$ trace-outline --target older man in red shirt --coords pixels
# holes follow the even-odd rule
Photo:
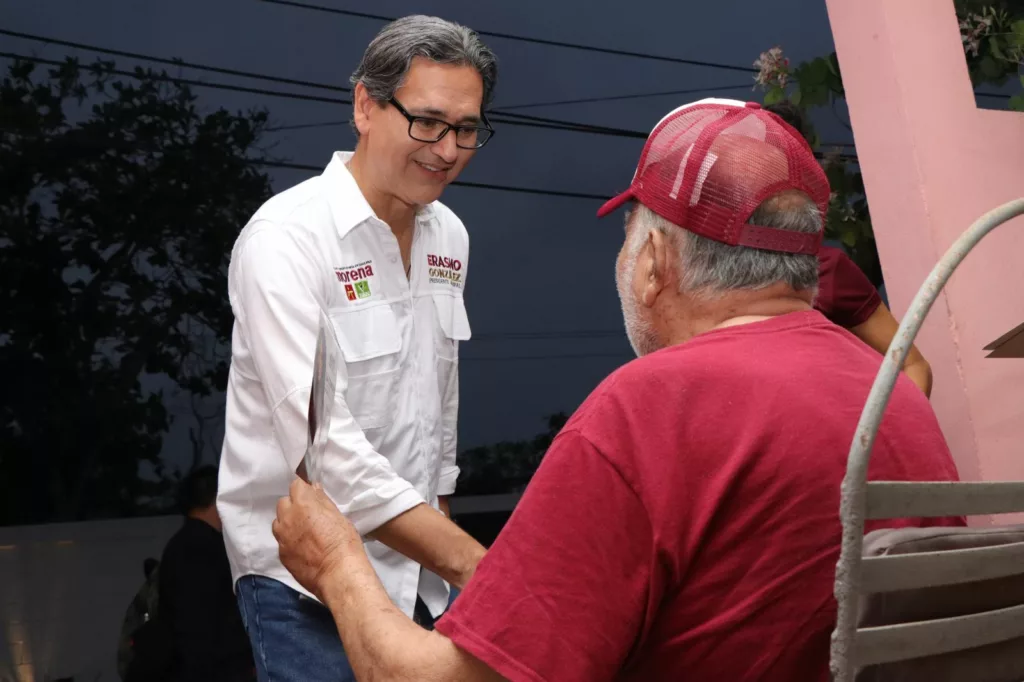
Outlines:
[[[449,612],[428,633],[391,606],[364,555],[360,538],[322,491],[298,481],[280,504],[274,527],[284,565],[330,608],[359,680],[565,682],[684,680],[715,682],[823,682],[828,679],[828,645],[836,610],[831,588],[840,546],[839,496],[850,441],[881,357],[813,308],[828,184],[805,141],[760,107],[706,100],[674,110],[650,134],[630,188],[600,210],[602,215],[632,201],[615,273],[629,338],[639,358],[616,371],[593,392],[557,436],[510,520]],[[957,473],[928,400],[905,375],[898,380],[875,446],[869,477],[893,480],[955,480]],[[907,519],[885,525],[957,524],[963,521]]]

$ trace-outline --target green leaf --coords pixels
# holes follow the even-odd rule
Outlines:
[[[848,247],[852,247],[856,246],[857,240],[857,233],[853,230],[844,230],[841,236],[842,243]]]
[[[785,99],[785,93],[783,89],[777,86],[774,86],[764,94],[763,103],[766,106],[779,103]]]
[[[799,106],[801,102],[802,94],[799,84],[789,98],[793,105]]]
[[[801,83],[801,88],[804,92],[802,102],[804,107],[811,108],[827,105],[829,101],[830,91],[828,87],[822,84],[809,85],[805,86]]]
[[[1024,112],[1024,94],[1019,94],[1012,97],[1009,102],[1009,109],[1016,111]]]
[[[987,41],[991,54],[997,59],[1003,61],[1009,61],[1005,54],[999,46],[1000,41],[998,37],[992,37]]]
[[[1016,46],[1020,47],[1024,47],[1024,19],[1020,19],[1011,24],[1010,42]]]
[[[829,55],[827,59],[828,66],[831,73],[835,76],[841,78],[837,54],[834,52]]]
[[[991,57],[987,56],[979,60],[978,68],[981,76],[987,80],[993,80],[1003,75],[1005,69],[1000,63]]]
[[[827,60],[819,57],[809,62],[808,75],[815,83],[824,84],[826,83],[830,74],[830,67]]]

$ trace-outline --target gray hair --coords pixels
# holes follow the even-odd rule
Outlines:
[[[423,57],[436,63],[471,66],[480,74],[483,81],[482,109],[490,103],[497,78],[497,61],[493,52],[481,41],[476,33],[465,26],[436,17],[414,15],[398,19],[385,26],[369,44],[358,66],[350,78],[351,85],[362,83],[373,100],[386,103],[401,86],[415,57]]]
[[[811,291],[816,294],[818,282],[818,259],[816,255],[804,255],[776,252],[741,246],[732,246],[706,238],[676,226],[638,202],[635,208],[636,215],[635,238],[642,242],[652,230],[657,230],[668,236],[677,249],[679,257],[680,292],[714,297],[735,290],[758,290],[783,282],[797,291]],[[747,223],[801,233],[815,233],[822,230],[822,216],[816,204],[808,199],[795,206],[781,204],[773,198],[762,203],[752,214]]]

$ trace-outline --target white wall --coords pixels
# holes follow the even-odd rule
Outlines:
[[[181,526],[181,517],[156,517],[152,518],[0,528],[0,682],[44,682],[73,675],[76,682],[117,682],[116,657],[119,633],[125,612],[144,578],[142,567],[145,557],[159,558],[168,539]]]

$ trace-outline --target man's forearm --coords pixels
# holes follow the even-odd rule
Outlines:
[[[445,516],[427,505],[421,504],[385,523],[368,535],[372,538],[379,541],[418,563],[460,589],[467,583],[486,551],[484,547]]]
[[[904,365],[904,372],[929,398],[932,387],[932,373],[929,364],[922,358],[916,362],[908,363]]]
[[[455,646],[453,642],[436,631],[428,631],[413,622],[392,603],[364,554],[360,553],[349,557],[323,578],[319,595],[333,616],[350,664],[359,682],[448,682],[453,679],[462,682],[500,682],[504,679],[481,662]]]
[[[444,642],[439,641],[439,636],[420,627],[394,606],[365,556],[361,555],[349,558],[332,574],[324,577],[321,598],[333,616],[341,639],[345,644],[346,656],[358,680],[378,682],[411,682],[415,680],[446,679],[436,676],[447,668],[441,660]]]

